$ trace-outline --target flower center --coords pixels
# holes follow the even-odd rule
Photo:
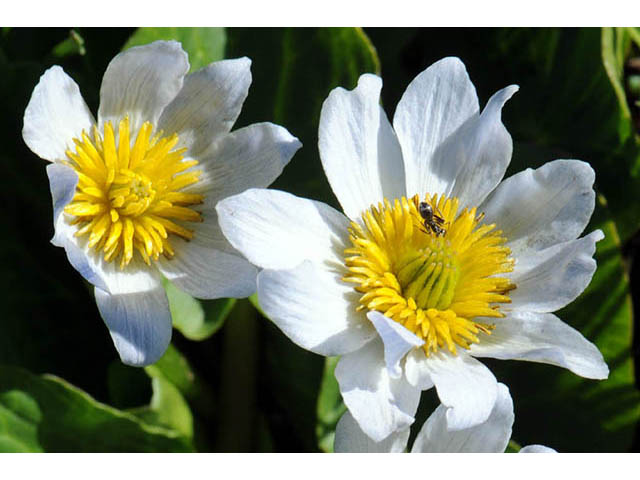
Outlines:
[[[68,164],[78,173],[79,179],[75,195],[72,200],[65,208],[65,213],[75,217],[71,223],[78,226],[76,237],[88,236],[88,247],[102,252],[107,262],[120,257],[120,267],[124,269],[131,261],[136,251],[148,265],[151,259],[158,260],[160,253],[170,258],[175,254],[170,242],[171,233],[189,241],[195,233],[179,222],[202,222],[201,213],[190,208],[204,201],[204,195],[182,192],[185,188],[198,182],[201,171],[190,169],[199,163],[194,160],[182,161],[185,148],[175,149],[179,136],[162,137],[161,132],[151,137],[153,126],[148,122],[143,123],[131,147],[128,116],[119,122],[117,141],[110,121],[104,126],[104,137],[94,125],[92,137],[83,131],[81,139],[74,139],[76,152],[67,151]]]
[[[509,279],[498,275],[512,271],[514,264],[510,249],[504,245],[506,240],[493,225],[479,225],[483,215],[476,216],[476,208],[458,213],[458,199],[434,195],[421,202],[417,195],[408,200],[404,197],[373,206],[362,215],[361,222],[352,222],[350,229],[351,248],[345,249],[345,263],[349,272],[342,280],[355,284],[355,290],[362,294],[359,309],[376,310],[402,325],[425,341],[423,348],[427,356],[443,347],[456,354],[456,345],[466,348],[480,341],[478,333],[490,334],[495,326],[476,320],[480,317],[503,317],[498,304],[511,302],[507,293],[516,287]]]

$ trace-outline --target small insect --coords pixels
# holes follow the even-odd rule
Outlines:
[[[430,230],[437,236],[445,235],[446,231],[442,226],[446,223],[445,222],[436,206],[436,213],[431,205],[425,202],[420,202],[418,207],[420,215],[424,220],[423,224],[427,231],[428,232]]]

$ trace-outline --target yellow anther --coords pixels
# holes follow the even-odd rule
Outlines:
[[[459,199],[436,195],[426,196],[424,201],[429,207],[423,206],[417,195],[410,199],[400,198],[374,205],[362,215],[361,222],[353,222],[349,228],[351,244],[344,252],[344,260],[349,272],[342,280],[354,285],[354,289],[361,294],[359,309],[377,310],[401,324],[425,341],[423,348],[427,356],[442,347],[456,354],[456,347],[469,348],[470,344],[482,341],[478,334],[490,334],[494,327],[475,319],[479,317],[502,317],[498,304],[511,302],[507,293],[515,287],[508,278],[497,276],[513,270],[514,261],[500,231],[495,230],[495,225],[478,225],[484,214],[477,214],[475,207],[458,212]]]
[[[119,257],[121,268],[125,268],[137,254],[149,266],[151,259],[157,260],[162,253],[169,259],[175,254],[168,235],[173,234],[188,240],[192,238],[195,232],[187,227],[189,222],[202,222],[202,214],[191,207],[204,203],[204,195],[182,191],[183,189],[198,182],[201,171],[192,169],[199,163],[193,159],[183,160],[185,148],[175,148],[179,141],[178,136],[164,137],[158,132],[152,138],[153,126],[147,121],[141,126],[134,139],[130,131],[129,117],[125,117],[117,126],[117,139],[113,125],[109,121],[105,124],[103,134],[94,126],[90,135],[83,131],[80,139],[72,139],[76,150],[67,152],[68,164],[76,170],[79,180],[75,196],[65,209],[65,213],[76,218],[70,219],[70,223],[78,226],[76,237],[88,236],[88,246],[102,252],[106,261],[111,261]]]

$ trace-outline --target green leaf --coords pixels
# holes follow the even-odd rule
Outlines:
[[[248,297],[248,298],[250,302],[253,306],[260,314],[266,318],[268,318],[267,317],[259,303],[257,295],[257,293],[255,293]]]
[[[201,340],[207,337],[208,329],[205,320],[205,314],[201,304],[199,301],[177,287],[167,279],[163,277],[163,285],[165,289],[169,303],[173,326],[181,332],[186,337],[193,340]]]
[[[57,377],[49,375],[36,376],[23,369],[12,367],[0,367],[0,451],[95,452],[151,452],[192,451],[190,443],[175,430],[149,425],[131,414],[120,411],[96,401],[86,393]]]
[[[178,288],[165,278],[163,282],[169,302],[173,325],[177,329],[188,339],[198,341],[204,340],[220,329],[235,304],[235,299],[198,300]]]
[[[174,430],[178,432],[185,437],[191,439],[193,436],[193,417],[187,403],[177,388],[156,370],[151,372],[147,371],[152,379],[152,383],[153,395],[149,406],[131,410],[131,412],[149,424],[161,425]]]
[[[521,449],[522,447],[516,442],[512,439],[509,442],[505,451],[505,453],[518,453]]]
[[[197,425],[205,422],[214,424],[217,420],[215,417],[217,401],[211,388],[191,367],[186,358],[171,344],[158,362],[143,369],[126,366],[117,361],[110,366],[108,378],[110,402],[120,409],[127,409],[147,423],[173,429],[189,439],[202,451],[210,449],[211,439],[207,439],[207,432]]]
[[[78,55],[82,56],[86,54],[86,50],[83,37],[75,30],[71,29],[69,33],[69,37],[55,46],[52,52],[54,56],[60,58],[73,55]]]
[[[210,300],[201,300],[205,315],[204,322],[201,328],[196,332],[191,332],[190,339],[198,340],[206,338],[215,333],[221,328],[236,304],[236,299],[230,298],[231,299],[223,298],[222,299]]]
[[[2,428],[0,430],[0,452],[40,452],[42,450],[38,441],[38,434],[36,426],[41,420],[42,416],[40,409],[34,399],[24,392],[17,390],[10,390],[0,392],[0,416]]]
[[[210,386],[200,378],[200,377],[192,368],[185,357],[175,348],[173,344],[170,344],[166,352],[155,364],[145,367],[145,371],[153,378],[164,378],[172,384],[189,403],[195,411],[205,417],[212,417],[216,408],[216,400],[213,392]]]
[[[602,29],[601,38],[602,63],[610,82],[611,87],[617,99],[620,135],[622,144],[631,133],[631,116],[624,89],[623,74],[624,76],[624,65],[630,44],[629,30],[625,28],[614,28],[608,27]]]
[[[325,361],[325,365],[317,403],[317,415],[318,421],[316,429],[319,447],[323,451],[329,453],[333,452],[333,448],[336,424],[346,409],[340,393],[339,386],[334,373],[340,357],[327,357]]]
[[[175,40],[181,42],[183,48],[189,55],[189,60],[191,67],[191,71],[197,70],[213,62],[218,61],[224,58],[225,45],[226,41],[225,29],[220,27],[200,28],[158,27],[144,27],[136,30],[123,47],[124,50],[133,46],[141,45],[153,42],[159,40]]]

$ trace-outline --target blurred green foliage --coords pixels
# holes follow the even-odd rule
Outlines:
[[[68,263],[63,251],[48,242],[53,233],[50,195],[43,161],[34,156],[21,141],[22,115],[39,77],[50,65],[59,64],[75,79],[92,111],[97,111],[101,75],[112,57],[123,49],[161,39],[179,40],[189,54],[192,71],[220,58],[251,57],[253,82],[236,128],[267,120],[284,126],[304,144],[273,187],[338,206],[322,170],[317,151],[317,132],[321,104],[334,87],[353,88],[362,72],[380,73],[384,82],[382,104],[390,118],[407,84],[422,70],[443,56],[456,55],[464,61],[483,104],[494,91],[514,82],[521,90],[505,107],[502,118],[514,140],[514,158],[507,175],[558,158],[580,158],[595,168],[598,206],[588,230],[601,227],[607,236],[597,247],[598,270],[585,294],[557,315],[598,345],[612,371],[608,381],[587,381],[559,368],[530,363],[487,361],[491,369],[512,391],[516,412],[512,446],[543,443],[562,451],[627,451],[639,449],[635,439],[640,412],[633,353],[633,302],[628,273],[637,244],[632,241],[640,225],[640,146],[638,139],[638,71],[630,75],[630,61],[639,53],[640,32],[626,28],[542,29],[324,29],[266,28],[4,29],[0,32],[0,94],[4,104],[0,125],[5,147],[0,154],[4,175],[0,175],[1,222],[0,251],[3,318],[0,322],[0,418],[0,451],[332,451],[334,428],[344,409],[333,373],[337,358],[325,359],[298,348],[247,301],[194,299],[166,282],[175,329],[171,347],[157,364],[139,370],[121,364],[96,308],[92,292]],[[421,425],[437,403],[434,390],[424,392],[416,424]]]
[[[184,417],[188,412],[186,405],[176,406],[170,392],[165,391],[161,388],[154,392],[154,400],[146,416],[154,423],[145,422],[143,416],[120,411],[96,401],[85,393],[61,379],[52,375],[37,376],[17,367],[0,367],[0,414],[3,421],[0,425],[0,447],[1,451],[26,452],[48,451],[53,452],[97,452],[112,451],[116,452],[193,451],[185,433]],[[163,427],[159,425],[168,418],[162,415],[170,410],[171,427],[179,421],[181,430]],[[178,417],[176,413],[182,414],[182,418]]]

